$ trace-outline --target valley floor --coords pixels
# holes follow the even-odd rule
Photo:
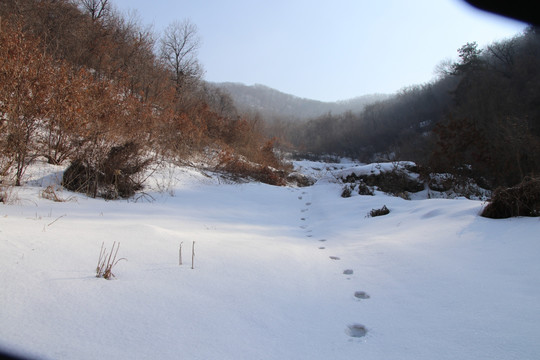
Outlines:
[[[0,349],[31,357],[50,359],[350,359],[537,359],[540,349],[540,247],[538,218],[486,219],[478,215],[484,203],[463,199],[405,200],[381,194],[340,198],[341,188],[329,171],[313,186],[304,188],[276,187],[260,184],[229,184],[188,169],[171,170],[153,185],[155,190],[135,201],[105,201],[65,192],[59,194],[69,201],[55,202],[39,197],[46,184],[55,183],[62,169],[41,168],[30,184],[16,191],[14,204],[0,206]],[[114,269],[115,279],[108,281],[94,276],[102,242],[109,249],[115,241],[121,243],[118,256],[124,258]],[[391,212],[386,216],[368,217],[369,210],[387,205]],[[178,263],[181,243],[183,265]],[[195,254],[193,268],[191,254],[193,245]]]

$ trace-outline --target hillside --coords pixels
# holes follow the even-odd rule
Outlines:
[[[183,44],[172,41],[183,33],[192,50],[197,47],[197,38],[192,31],[194,24],[173,23],[157,41],[151,32],[143,33],[144,28],[128,21],[107,8],[109,2],[85,1],[87,7],[68,1],[11,0],[0,3],[0,203],[5,197],[2,193],[7,188],[25,183],[25,171],[35,160],[45,158],[50,164],[71,165],[62,184],[67,188],[97,197],[115,198],[132,196],[140,185],[137,174],[165,159],[178,162],[201,155],[212,154],[215,165],[238,176],[259,173],[261,181],[283,181],[284,172],[273,172],[282,165],[273,150],[274,143],[269,141],[261,129],[252,126],[249,117],[238,119],[234,107],[227,107],[231,100],[216,90],[205,88],[195,52],[183,60],[173,57]],[[93,5],[101,5],[106,15],[99,19],[94,18]],[[158,53],[153,51],[159,43],[163,49]]]
[[[229,93],[238,109],[243,112],[257,112],[265,118],[277,117],[291,119],[305,119],[317,117],[327,113],[340,114],[348,111],[357,112],[361,111],[367,105],[382,100],[388,99],[391,95],[378,94],[365,95],[346,100],[335,102],[325,102],[303,98],[281,92],[264,85],[257,84],[249,86],[241,83],[229,82],[213,83],[210,84]]]
[[[524,32],[510,39],[497,41],[483,47],[474,42],[469,42],[457,49],[458,61],[440,64],[437,78],[428,83],[408,86],[389,99],[366,106],[362,113],[328,114],[296,126],[291,126],[276,134],[283,134],[289,143],[307,152],[329,154],[348,157],[367,162],[384,159],[413,161],[423,167],[437,172],[472,177],[486,188],[492,189],[517,185],[527,177],[536,177],[540,172],[540,113],[538,103],[540,96],[540,28],[529,26]]]

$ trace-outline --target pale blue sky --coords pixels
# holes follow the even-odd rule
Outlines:
[[[153,0],[111,0],[120,11],[136,10],[144,25],[153,24],[156,33],[160,33],[170,22],[187,18],[197,25],[202,42],[198,57],[204,68],[206,80],[218,82],[226,81],[241,82],[249,85],[259,83],[301,97],[325,101],[342,100],[370,93],[393,93],[406,86],[428,82],[433,79],[435,66],[446,58],[456,59],[458,48],[467,42],[477,41],[480,46],[518,34],[525,28],[525,24],[475,10],[461,0],[335,0],[331,1],[311,0]]]

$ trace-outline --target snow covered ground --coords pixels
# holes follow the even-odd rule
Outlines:
[[[156,190],[136,201],[106,201],[58,191],[67,202],[55,202],[41,198],[40,191],[60,177],[61,168],[45,167],[34,169],[33,182],[11,194],[14,204],[0,206],[0,349],[36,358],[55,359],[409,359],[538,359],[540,352],[540,222],[538,218],[486,219],[478,215],[484,203],[463,199],[405,200],[384,195],[340,197],[342,186],[334,182],[333,171],[343,171],[346,164],[331,166],[302,162],[301,169],[321,179],[308,188],[274,187],[262,184],[228,184],[187,169],[170,169],[153,185]],[[114,241],[120,242],[119,257],[127,258],[114,267],[115,279],[108,281],[94,276],[102,242],[110,249]],[[369,210],[387,205],[391,212],[384,217],[367,217]],[[191,270],[191,248],[195,241],[195,268]],[[179,246],[182,241],[183,265],[179,266]]]

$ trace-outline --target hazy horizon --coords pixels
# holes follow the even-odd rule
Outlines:
[[[477,10],[460,0],[418,0],[403,2],[392,0],[374,1],[343,0],[334,2],[295,0],[281,0],[266,3],[238,0],[227,2],[208,0],[198,2],[165,0],[150,2],[139,0],[113,0],[113,4],[121,11],[136,10],[143,24],[152,25],[158,35],[171,21],[188,19],[197,25],[202,42],[198,57],[205,70],[205,80],[212,82],[239,82],[247,85],[263,84],[279,91],[302,98],[331,102],[374,93],[394,93],[407,86],[424,83],[433,79],[436,65],[447,58],[457,59],[457,49],[466,43],[476,41],[480,47],[514,36],[523,31],[526,24]]]

